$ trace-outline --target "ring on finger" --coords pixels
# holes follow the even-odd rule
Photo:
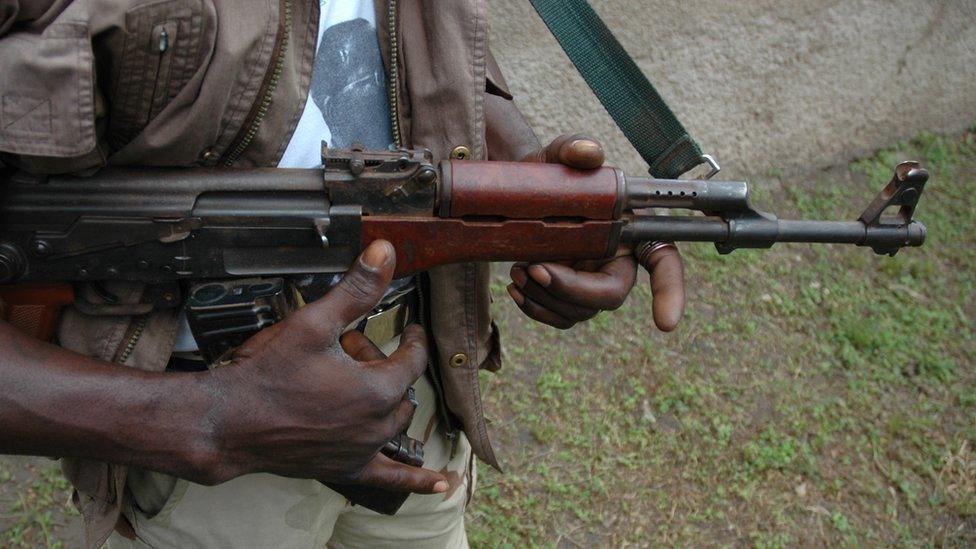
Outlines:
[[[638,258],[639,263],[644,264],[646,259],[652,254],[659,250],[666,248],[677,248],[674,242],[666,241],[648,241],[640,244],[634,251],[635,256]]]

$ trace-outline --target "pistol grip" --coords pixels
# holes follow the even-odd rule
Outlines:
[[[51,341],[54,336],[61,308],[74,302],[73,285],[65,283],[27,283],[0,287],[0,318],[29,335],[44,341]]]

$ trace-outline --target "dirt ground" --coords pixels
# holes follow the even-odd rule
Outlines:
[[[622,309],[565,332],[530,323],[507,299],[503,272],[494,281],[496,315],[504,335],[505,365],[501,373],[482,378],[494,437],[505,473],[479,467],[479,487],[467,517],[472,546],[510,547],[637,546],[924,546],[973,547],[976,543],[976,264],[976,136],[946,138],[925,135],[849,165],[788,180],[773,172],[753,182],[756,204],[785,217],[852,219],[890,177],[894,164],[909,157],[920,160],[934,173],[916,215],[928,225],[928,243],[888,259],[854,247],[782,245],[770,251],[740,251],[721,257],[708,245],[685,245],[689,312],[678,330],[666,336],[655,331],[649,317],[646,277]],[[0,457],[0,546],[78,546],[79,522],[68,505],[68,488],[50,459]]]

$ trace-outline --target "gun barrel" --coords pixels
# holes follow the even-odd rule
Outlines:
[[[622,242],[667,241],[699,241],[714,242],[721,253],[728,253],[738,248],[767,248],[778,242],[827,243],[852,244],[871,247],[876,253],[893,255],[902,247],[923,245],[926,233],[924,225],[912,219],[915,207],[929,174],[915,162],[904,162],[897,167],[893,178],[856,221],[828,221],[780,220],[774,215],[755,209],[750,203],[748,186],[745,182],[690,180],[661,180],[643,177],[627,177],[622,195],[625,211],[633,212],[622,231]],[[683,208],[700,211],[712,217],[669,217],[645,215],[639,210],[652,207]]]
[[[821,221],[799,220],[778,220],[779,231],[778,242],[833,243],[860,244],[866,237],[866,226],[860,221]]]
[[[903,247],[920,246],[924,243],[926,232],[924,224],[915,220],[905,224],[898,223],[867,225],[861,221],[819,221],[797,220],[778,220],[778,242],[829,243],[852,244],[887,250]]]
[[[717,217],[649,216],[637,216],[624,226],[621,233],[621,240],[626,243],[635,243],[645,241],[701,242],[723,243],[729,239],[729,224]]]
[[[766,248],[777,242],[852,244],[871,247],[882,253],[905,246],[919,246],[923,244],[926,233],[924,225],[916,220],[906,225],[884,225],[868,226],[860,221],[829,221],[779,220],[771,216],[727,220],[717,217],[695,217],[643,216],[637,215],[622,228],[621,241],[632,243],[647,241],[683,241],[714,242],[723,253],[739,248]]]

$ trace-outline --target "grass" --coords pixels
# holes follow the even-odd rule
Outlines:
[[[564,333],[527,321],[508,300],[500,277],[494,281],[496,315],[503,331],[506,365],[500,375],[482,378],[495,442],[506,472],[479,467],[479,486],[467,517],[472,545],[489,547],[746,545],[760,548],[798,545],[959,547],[976,545],[976,340],[974,329],[976,268],[976,137],[971,133],[959,139],[924,135],[867,159],[796,182],[774,172],[754,184],[759,205],[784,217],[849,219],[887,182],[897,161],[917,157],[934,175],[916,213],[929,227],[928,243],[888,259],[854,247],[781,245],[767,251],[743,250],[722,257],[709,245],[683,245],[688,285],[688,314],[677,332],[657,334],[649,320],[649,291],[645,278],[622,308]],[[0,546],[60,545],[65,538],[67,486],[49,462],[35,470],[11,470],[10,461],[0,461]]]
[[[781,245],[767,251],[743,250],[722,257],[709,245],[684,245],[689,309],[680,329],[669,336],[656,333],[648,320],[649,291],[644,280],[622,309],[563,333],[528,321],[504,297],[504,279],[496,280],[496,314],[505,337],[506,368],[498,375],[483,378],[505,474],[481,467],[480,485],[468,518],[472,545],[501,547],[554,546],[749,545],[759,547],[818,545],[970,546],[976,542],[976,379],[974,330],[976,265],[976,187],[976,137],[949,138],[925,135],[845,167],[822,172],[804,181],[786,183],[778,173],[755,183],[759,205],[784,217],[849,219],[888,181],[898,160],[917,157],[934,175],[916,213],[928,226],[928,243],[888,259],[854,247]]]
[[[78,514],[70,504],[70,494],[69,485],[55,462],[42,458],[29,460],[0,456],[0,546],[9,548],[24,547],[39,547],[58,548],[65,547],[65,539],[77,540],[77,533],[80,529]]]

